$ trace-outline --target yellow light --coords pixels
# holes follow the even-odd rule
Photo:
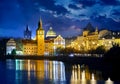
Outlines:
[[[95,44],[95,42],[92,42],[92,44]]]

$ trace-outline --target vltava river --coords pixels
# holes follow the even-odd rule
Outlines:
[[[90,66],[77,64],[71,65],[73,64],[67,64],[62,62],[56,61],[38,60],[7,60],[5,61],[0,61],[0,84],[114,84],[114,82],[109,80],[109,81],[103,79],[102,74],[102,72],[98,70],[92,70],[88,67]]]

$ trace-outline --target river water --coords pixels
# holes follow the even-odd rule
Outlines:
[[[80,64],[73,64],[65,63],[58,61],[39,60],[8,60],[4,61],[0,61],[0,84],[117,84],[114,81],[110,80],[109,76],[107,81],[104,79],[101,71],[97,69],[98,70],[92,69],[90,69],[88,65]]]

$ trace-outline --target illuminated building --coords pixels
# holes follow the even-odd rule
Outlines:
[[[37,55],[37,45],[36,41],[32,40],[24,40],[22,41],[23,45],[23,54],[26,55]]]
[[[40,21],[38,25],[38,29],[36,30],[36,34],[37,48],[37,55],[44,55],[45,46],[44,37],[44,31],[42,27],[42,22],[40,18]]]
[[[70,45],[66,44],[67,46],[65,47],[71,47],[77,50],[85,51],[95,49],[99,46],[105,46],[106,51],[107,50],[111,48],[114,42],[115,43],[120,43],[120,32],[116,32],[105,30],[98,31],[98,30],[97,26],[95,29],[89,22],[88,24],[83,30],[83,35],[79,36],[76,36],[78,37],[69,44]]]
[[[6,54],[8,55],[9,54],[10,55],[13,49],[16,49],[16,41],[15,43],[14,39],[10,39],[6,44]]]
[[[45,40],[45,53],[46,57],[48,55],[54,55],[54,47],[53,49],[54,45],[54,41],[52,40]]]
[[[50,28],[47,32],[45,40],[45,55],[54,55],[54,39],[55,39],[57,35],[56,34],[53,30],[51,26]]]
[[[103,30],[99,32],[99,37],[100,35],[99,40],[99,45],[101,45],[105,46],[106,50],[110,49],[113,45],[115,43],[116,43],[120,44],[120,33],[119,35],[120,32],[116,32],[105,30]]]
[[[96,46],[98,42],[98,29],[96,28],[95,30],[89,22],[88,25],[84,28],[83,33],[83,35],[82,36],[78,36],[77,39],[72,42],[71,43],[68,47],[71,47],[77,50],[81,50],[84,51],[92,49],[94,49],[98,46]]]
[[[97,46],[96,46],[98,42],[98,32],[97,27],[95,31],[85,30],[83,32],[83,46],[85,43],[85,50],[95,49]]]
[[[22,47],[22,43],[20,39],[12,39],[12,38],[8,40],[6,44],[6,55],[9,55],[13,53],[10,53],[14,50],[12,49],[15,49],[16,55],[23,55]]]
[[[55,49],[59,47],[64,48],[65,46],[65,41],[61,35],[58,35],[58,37],[54,31],[53,30],[51,26],[50,29],[47,31],[46,36],[45,38],[44,33],[44,29],[42,27],[42,20],[40,20],[38,24],[38,27],[36,31],[36,35],[35,38],[37,38],[33,40],[28,38],[27,37],[29,37],[29,33],[28,35],[26,32],[26,39],[22,40],[23,46],[23,54],[26,55],[37,55],[41,56],[46,55],[54,55],[55,51]],[[26,31],[27,31],[29,30],[27,26]]]
[[[58,35],[57,38],[54,39],[54,49],[61,48],[65,48],[65,39],[62,39],[64,38],[60,35]]]
[[[45,43],[45,51],[47,55],[54,55],[56,51],[57,48],[65,48],[65,39],[62,39],[64,38],[60,35],[57,36],[56,34],[52,29],[52,28],[51,26],[47,33]]]
[[[26,39],[22,40],[23,46],[23,54],[26,55],[40,55],[40,56],[44,55],[44,46],[45,48],[44,43],[44,29],[42,27],[42,21],[40,20],[38,24],[38,27],[36,31],[36,40]]]
[[[46,35],[46,38],[55,38],[56,36],[56,34],[53,30],[51,26]]]

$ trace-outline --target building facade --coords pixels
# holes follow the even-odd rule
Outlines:
[[[12,39],[8,40],[8,42],[6,44],[6,55],[10,55],[12,53],[13,49],[16,49],[16,44],[15,40],[11,38]]]
[[[23,54],[26,55],[36,55],[40,56],[47,55],[55,55],[55,46],[57,49],[58,45],[64,48],[65,46],[65,41],[62,36],[58,35],[58,37],[56,34],[53,30],[51,26],[50,28],[46,34],[46,38],[45,36],[45,32],[43,28],[42,27],[42,21],[41,18],[38,24],[38,27],[36,31],[36,39],[32,40],[33,39],[26,39],[22,40],[23,46]],[[57,45],[53,42],[57,42],[54,40],[58,39],[59,37],[59,40],[63,41]]]
[[[95,49],[99,46],[104,46],[106,50],[108,50],[112,47],[114,43],[116,43],[120,44],[120,32],[116,32],[105,30],[98,31],[98,30],[97,26],[96,28],[92,27],[92,26],[89,22],[88,24],[83,30],[83,34],[79,36],[77,36],[77,38],[68,45],[66,44],[67,46],[65,47],[71,47],[77,50],[83,51],[87,51],[90,50]]]
[[[36,39],[31,39],[31,34],[33,33],[31,32],[27,25],[25,32],[24,30],[24,39],[23,39],[19,41],[13,40],[15,39],[10,39],[6,44],[6,55],[11,54],[12,50],[15,49],[16,49],[16,52],[18,52],[18,55],[33,55],[44,56],[44,55],[48,56],[52,55],[56,55],[56,49],[58,48],[62,48],[69,47],[73,48],[77,50],[83,51],[87,51],[90,50],[95,49],[99,46],[104,46],[106,50],[108,50],[112,47],[114,43],[119,43],[120,45],[120,32],[111,31],[105,30],[98,31],[98,30],[97,26],[95,29],[89,22],[88,24],[83,30],[83,31],[82,35],[78,36],[75,38],[71,40],[68,39],[65,44],[65,40],[61,35],[57,35],[56,32],[54,32],[52,27],[50,27],[45,36],[45,32],[42,26],[42,22],[41,18],[38,24],[38,28],[36,30]]]

